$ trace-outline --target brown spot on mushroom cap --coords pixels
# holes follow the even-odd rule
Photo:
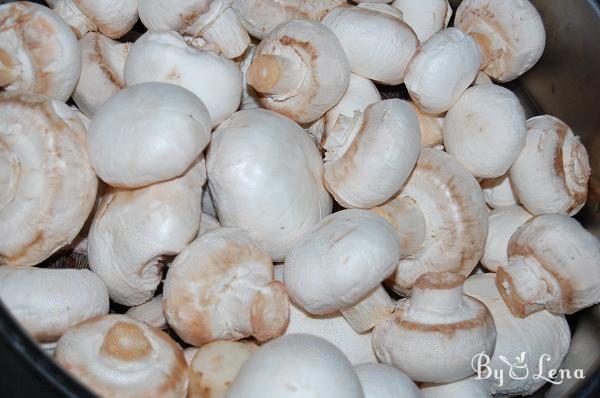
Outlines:
[[[452,289],[460,286],[465,282],[465,277],[460,275],[455,274],[450,272],[426,272],[419,277],[414,284],[414,288],[429,289],[441,290]]]
[[[107,79],[113,84],[120,89],[125,88],[125,84],[123,80],[112,69],[105,59],[102,42],[104,38],[99,34],[94,34],[94,52],[90,56],[91,60],[97,64]]]
[[[101,350],[108,357],[116,359],[120,361],[131,362],[139,360],[147,356],[152,351],[152,347],[149,341],[140,327],[132,323],[121,322],[117,322],[109,329],[104,339]]]
[[[252,333],[255,338],[262,342],[281,335],[285,332],[289,323],[289,299],[285,290],[284,284],[278,281],[274,281],[271,285],[271,289],[268,294],[258,293],[254,297],[251,308],[251,319]]]

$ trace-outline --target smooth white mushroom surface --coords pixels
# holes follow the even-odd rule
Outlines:
[[[474,376],[462,380],[449,383],[438,384],[432,383],[424,383],[421,388],[422,396],[424,398],[446,398],[450,397],[473,398],[492,398],[491,388],[487,380],[482,379],[478,379]]]
[[[212,51],[204,51],[189,44],[182,36],[172,31],[148,31],[135,42],[130,51],[125,66],[125,81],[128,87],[145,82],[156,82],[169,83],[180,86],[190,91],[200,98],[208,110],[212,123],[212,128],[216,126],[236,111],[240,104],[242,89],[242,73],[234,62],[218,55]]]
[[[510,240],[508,249],[509,265],[497,268],[496,281],[499,290],[512,313],[520,318],[545,308],[554,313],[561,314],[570,314],[600,302],[600,241],[591,233],[581,226],[576,220],[561,214],[539,215],[531,219],[516,231]]]
[[[54,358],[65,370],[89,388],[96,394],[103,397],[118,397],[141,398],[152,396],[158,398],[185,398],[188,383],[187,366],[182,350],[167,334],[153,327],[124,315],[113,314],[94,318],[73,327],[62,336],[55,349]]]
[[[519,201],[516,195],[510,176],[510,172],[498,177],[482,180],[480,183],[486,202],[490,208],[495,209],[503,207],[514,206],[519,204]]]
[[[305,397],[334,398],[364,398],[360,382],[355,372],[345,356],[332,344],[318,337],[305,334],[291,334],[282,336],[261,346],[244,364],[232,384],[227,394],[227,398],[282,398]]]
[[[527,121],[527,135],[525,147],[521,152],[510,170],[510,177],[515,191],[520,201],[534,215],[542,214],[559,213],[574,215],[584,206],[587,198],[588,183],[591,172],[587,151],[579,139],[565,123],[552,115],[535,116]]]
[[[269,110],[255,109],[238,112],[221,125],[213,134],[207,157],[207,167],[210,190],[217,208],[220,222],[224,227],[235,227],[243,229],[264,248],[268,251],[274,261],[283,261],[290,247],[304,234],[310,231],[322,219],[332,212],[332,200],[322,184],[322,159],[313,141],[301,127],[283,116]]]
[[[93,208],[98,182],[89,160],[85,128],[76,113],[63,103],[41,95],[31,94],[5,93],[0,96],[0,236],[0,264],[24,266],[38,264],[63,247],[69,245],[80,231]]]
[[[130,308],[125,314],[126,315],[132,318],[146,323],[159,329],[166,329],[167,325],[167,322],[163,313],[163,308],[162,301],[163,297],[162,294],[154,297],[150,300],[142,304]]]
[[[490,178],[502,176],[507,172],[525,145],[527,130],[524,110],[517,97],[509,90],[501,86],[490,84],[474,86],[466,90],[446,115],[443,133],[445,150],[459,160],[475,177]]]
[[[214,217],[208,214],[203,212],[201,216],[200,225],[198,235],[201,235],[214,229],[221,227],[221,225],[217,218]]]
[[[368,363],[355,366],[355,370],[362,386],[365,398],[395,398],[399,397],[408,398],[422,398],[421,392],[414,382],[405,374],[397,368],[385,364],[373,363]]]
[[[112,189],[103,196],[89,232],[88,243],[88,257],[91,269],[100,275],[107,286],[111,299],[119,303],[130,306],[142,304],[152,298],[162,278],[162,270],[166,261],[166,256],[174,256],[183,250],[196,235],[200,226],[202,186],[206,178],[204,160],[196,162],[182,177],[134,190]]]
[[[348,87],[350,76],[350,65],[338,38],[320,22],[295,20],[281,24],[267,35],[258,45],[246,75],[248,83],[260,94],[259,100],[263,107],[280,113],[299,123],[310,123],[318,119],[339,102]]]
[[[202,101],[191,92],[175,85],[162,83],[147,83],[130,87],[115,94],[94,115],[88,133],[89,152],[92,164],[97,175],[105,182],[114,187],[125,188],[137,188],[168,180],[182,175],[198,157],[210,141],[211,124],[209,114]]]
[[[447,0],[421,0],[417,1],[411,0],[395,0],[390,4],[394,7],[398,9],[402,12],[402,18],[413,30],[422,44],[432,36],[446,27],[451,19],[452,13],[452,8]]]
[[[73,325],[99,315],[104,315],[108,313],[109,305],[108,293],[101,279],[89,270],[26,268],[22,267],[2,266],[0,270],[0,299],[23,328],[36,340],[43,343],[50,343],[54,342]]]
[[[0,90],[36,93],[46,95],[66,102],[73,91],[79,77],[81,68],[81,53],[77,39],[67,24],[57,15],[48,8],[37,4],[25,1],[19,1],[0,5]]]
[[[419,121],[412,107],[405,101],[397,99],[389,99],[368,106],[364,112],[356,112],[353,117],[340,115],[333,129],[326,132],[322,140],[325,151],[324,178],[325,186],[339,204],[347,208],[369,208],[379,205],[389,199],[403,186],[417,162],[421,147],[421,141]]]
[[[339,39],[346,53],[351,66],[352,72],[383,84],[394,85],[403,83],[404,79],[405,69],[419,46],[419,41],[410,26],[403,22],[400,11],[386,4],[375,4],[363,3],[355,7],[346,6],[339,7],[333,10],[323,18],[322,23],[332,30]]]
[[[504,302],[495,284],[494,274],[488,273],[467,278],[464,288],[465,293],[483,302],[491,313],[496,327],[497,333],[495,348],[489,362],[482,358],[482,364],[486,364],[494,372],[502,372],[509,376],[511,370],[516,377],[506,377],[502,380],[490,375],[488,379],[483,381],[488,383],[493,394],[504,395],[531,395],[546,383],[545,379],[534,376],[540,374],[547,375],[553,369],[559,368],[568,351],[570,342],[570,331],[565,317],[561,315],[556,315],[544,310],[532,314],[525,318],[519,318],[513,315]],[[482,372],[481,377],[488,376],[487,372]]]

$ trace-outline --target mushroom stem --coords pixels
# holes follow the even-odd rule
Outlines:
[[[342,315],[357,333],[364,333],[376,326],[381,321],[390,316],[394,309],[394,302],[390,297],[383,287],[380,285],[362,300],[357,303],[353,306],[349,308],[341,310]]]
[[[463,304],[463,286],[464,278],[455,274],[445,272],[443,273],[427,273],[420,277],[415,283],[411,300],[411,305],[415,308],[426,311],[432,311],[448,313],[452,313]]]
[[[258,92],[267,95],[285,95],[295,90],[300,86],[302,78],[302,65],[297,61],[288,57],[276,55],[265,54],[256,56],[253,60],[247,72],[247,82]]]
[[[73,1],[55,1],[51,9],[60,16],[71,28],[75,35],[79,38],[87,32],[96,31],[97,27],[92,20],[85,16]]]
[[[364,119],[364,113],[355,111],[353,118],[340,113],[337,119],[334,126],[331,130],[326,132],[322,139],[322,147],[326,150],[325,159],[326,162],[332,162],[342,157],[348,149],[361,129]]]
[[[479,47],[481,56],[481,60],[480,69],[484,69],[491,61],[493,57],[494,51],[493,44],[487,35],[481,33],[475,32],[470,32],[469,34],[477,43]]]
[[[216,19],[202,34],[203,38],[209,43],[214,43],[220,50],[224,57],[231,59],[239,56],[244,53],[250,42],[250,38],[243,26],[238,16],[232,8],[226,8]]]
[[[14,68],[17,63],[13,56],[8,52],[0,47],[0,87],[4,87],[9,85],[17,80],[19,76],[18,68]]]

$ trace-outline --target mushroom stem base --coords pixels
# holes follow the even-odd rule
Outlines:
[[[297,90],[300,85],[302,77],[302,65],[297,61],[288,57],[266,54],[255,56],[247,72],[247,83],[251,86],[258,92],[267,95],[274,95],[283,96]]]
[[[350,308],[340,310],[346,320],[357,333],[363,333],[368,331],[374,327],[380,322],[390,316],[394,310],[394,302],[382,286],[380,285],[365,298]]]
[[[203,38],[209,43],[216,45],[221,51],[222,55],[230,59],[240,56],[245,52],[250,42],[250,38],[243,26],[241,21],[233,9],[227,8],[202,34]]]

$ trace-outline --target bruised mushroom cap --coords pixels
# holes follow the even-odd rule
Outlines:
[[[540,58],[543,52],[545,44],[545,32],[542,20],[535,7],[527,0],[510,0],[506,1],[482,0],[466,0],[461,3],[456,12],[454,26],[474,37],[479,43],[482,53],[482,70],[498,82],[507,82],[515,79],[531,68]]]
[[[124,64],[132,43],[121,43],[95,32],[88,32],[79,39],[82,55],[82,67],[80,77],[72,97],[79,108],[86,116],[90,117],[114,94],[125,87],[124,78]]]
[[[26,268],[7,266],[1,266],[0,271],[0,298],[11,313],[31,336],[39,342],[46,343],[55,342],[64,332],[77,323],[96,316],[107,314],[109,309],[109,300],[107,291],[101,279],[89,270]]]
[[[184,175],[176,179],[135,190],[123,190],[113,189],[103,196],[91,227],[88,239],[88,256],[91,269],[101,276],[107,286],[111,298],[118,303],[131,306],[141,304],[153,297],[154,293],[162,278],[162,270],[166,256],[176,255],[185,248],[198,232],[201,214],[201,187],[205,180],[204,160],[198,162]]]
[[[531,395],[547,381],[534,375],[547,374],[553,369],[559,369],[569,349],[570,341],[570,332],[568,324],[564,316],[552,314],[545,310],[534,313],[525,318],[519,318],[514,316],[504,302],[500,293],[496,287],[494,274],[488,273],[469,277],[465,283],[465,293],[483,302],[492,314],[497,331],[497,336],[494,353],[490,358],[488,366],[495,372],[503,371],[506,376],[512,369],[518,377],[506,377],[501,381],[493,377],[485,381],[490,385],[492,394],[507,395]],[[522,365],[513,369],[509,364]],[[528,369],[529,373],[525,375],[523,369]],[[508,365],[505,360],[509,361]]]
[[[500,86],[489,84],[474,86],[466,90],[446,115],[443,133],[445,150],[458,159],[475,177],[490,178],[502,176],[507,172],[525,145],[526,135],[525,112],[517,97],[509,90]]]
[[[419,122],[413,109],[407,102],[397,99],[389,99],[368,106],[364,112],[356,112],[353,118],[341,115],[332,131],[327,132],[323,140],[325,149],[324,180],[326,188],[342,206],[349,208],[370,208],[386,201],[403,186],[415,166],[421,147],[421,140]]]
[[[431,148],[443,145],[443,140],[442,133],[444,121],[444,115],[433,115],[423,112],[415,103],[408,101],[415,112],[419,121],[421,136],[421,146]]]
[[[339,102],[348,87],[350,76],[350,65],[338,38],[323,24],[313,21],[296,20],[281,24],[267,35],[257,47],[247,74],[248,83],[261,95],[259,99],[263,107],[280,113],[299,123],[309,123],[318,119]]]
[[[212,123],[212,128],[216,126],[236,111],[240,103],[242,88],[242,75],[236,64],[232,61],[219,56],[213,52],[200,50],[189,45],[184,38],[175,32],[163,31],[154,32],[148,31],[135,42],[130,51],[125,66],[125,80],[127,87],[146,82],[159,82],[175,84],[189,90],[201,99],[208,110]]]
[[[73,327],[62,336],[55,349],[54,358],[64,369],[100,396],[141,398],[150,396],[160,398],[186,396],[187,380],[187,365],[181,348],[165,333],[151,326],[124,315],[113,314],[94,318]]]
[[[323,218],[332,212],[332,200],[322,184],[322,159],[315,145],[303,129],[288,119],[274,112],[260,109],[240,111],[220,125],[213,135],[207,156],[207,167],[211,193],[218,209],[219,218],[223,226],[242,228],[264,248],[268,251],[274,261],[283,261],[288,251],[298,238],[309,231]]]
[[[584,228],[575,220],[565,215],[557,214],[535,216],[516,231],[510,240],[508,249],[509,265],[498,268],[496,276],[496,283],[507,305],[515,316],[523,317],[545,308],[554,313],[561,314],[570,314],[600,302],[600,243],[597,238]]]
[[[425,273],[415,282],[413,294],[410,298],[398,302],[396,310],[393,315],[376,326],[372,334],[373,347],[376,355],[381,362],[397,367],[415,381],[442,383],[459,380],[475,373],[470,363],[474,355],[481,353],[492,355],[496,337],[494,322],[490,313],[482,303],[463,294],[464,277],[444,272],[442,273]]]
[[[189,381],[187,398],[225,398],[227,391],[237,375],[240,369],[252,353],[259,348],[253,343],[229,341],[215,341],[204,345],[197,350],[189,366]]]
[[[461,95],[471,84],[479,71],[480,57],[478,46],[474,39],[455,28],[448,28],[434,35],[421,46],[406,68],[405,77],[405,83],[411,97],[425,112],[435,114],[445,112],[453,106]]]
[[[432,36],[446,27],[452,15],[452,8],[447,0],[421,0],[417,1],[411,0],[395,0],[391,5],[402,12],[403,20],[406,23],[412,28],[421,43],[423,43]]]
[[[0,90],[43,94],[63,101],[67,100],[75,88],[81,69],[81,53],[77,39],[67,24],[57,15],[48,8],[25,0],[8,4],[0,5]]]
[[[63,103],[40,95],[29,94],[6,93],[0,96],[0,236],[0,264],[26,266],[40,263],[61,248],[71,243],[84,224],[94,204],[98,182],[88,158],[85,129],[76,113]]]
[[[486,203],[493,209],[504,207],[518,205],[519,201],[514,190],[509,171],[507,173],[499,177],[481,180],[480,184],[485,198]]]
[[[397,368],[385,364],[375,363],[367,363],[355,366],[355,370],[360,381],[365,398],[395,398],[399,397],[412,398],[422,398],[420,390],[410,378]]]
[[[440,384],[428,383],[423,384],[421,388],[422,396],[424,398],[445,398],[450,397],[473,398],[492,398],[491,388],[488,380],[482,379],[478,379],[475,377],[470,377],[462,380],[449,383]]]
[[[411,28],[402,21],[401,12],[393,7],[383,4],[372,4],[364,3],[354,7],[339,7],[333,10],[323,18],[322,23],[331,29],[339,39],[348,57],[352,72],[383,84],[394,85],[403,83],[405,70],[419,45],[419,41]]]
[[[399,223],[392,218],[396,211],[404,212],[404,206],[399,206],[396,210],[394,202],[412,199],[423,214],[426,230],[423,242],[413,242],[412,246],[417,248],[415,253],[401,260],[395,273],[389,280],[394,290],[409,295],[413,284],[422,273],[448,271],[467,277],[475,267],[483,252],[488,228],[488,213],[480,187],[474,177],[452,157],[446,153],[435,149],[423,148],[416,166],[407,182],[397,196],[379,208],[389,210],[390,216],[385,217],[393,223]]]
[[[508,265],[508,246],[510,238],[516,230],[533,216],[520,206],[510,206],[493,210],[489,213],[488,222],[488,233],[485,248],[481,260],[481,264],[487,269],[493,272],[497,271],[498,267]]]
[[[306,334],[292,334],[282,336],[265,344],[252,354],[242,367],[227,394],[227,398],[281,398],[304,397],[335,398],[343,397],[348,398],[364,398],[358,377],[344,354],[332,344],[321,338]]]
[[[527,134],[525,146],[511,168],[510,177],[517,195],[522,204],[534,215],[554,213],[560,213],[574,215],[584,206],[587,198],[588,182],[591,173],[588,155],[584,146],[565,123],[552,116],[545,115],[533,117],[527,121]]]
[[[159,329],[166,329],[167,323],[163,313],[162,301],[163,297],[162,295],[158,295],[150,300],[142,304],[130,308],[125,314],[126,315],[132,318],[146,323]]]
[[[229,228],[220,228],[201,235],[179,254],[171,265],[163,286],[165,316],[169,324],[184,341],[197,346],[218,339],[235,340],[253,336],[261,342],[282,334],[286,328],[289,315],[289,301],[282,283],[273,280],[273,266],[268,254],[241,230]]]
[[[319,21],[332,9],[346,3],[346,0],[233,0],[233,8],[242,19],[244,26],[250,35],[261,40],[275,28],[282,23],[293,20],[310,20]]]
[[[207,145],[210,139],[211,124],[209,114],[203,103],[193,93],[175,85],[160,83],[145,83],[120,91],[108,100],[93,117],[88,133],[88,139],[91,161],[98,176],[113,187],[136,188],[171,179],[184,173],[201,153]]]

